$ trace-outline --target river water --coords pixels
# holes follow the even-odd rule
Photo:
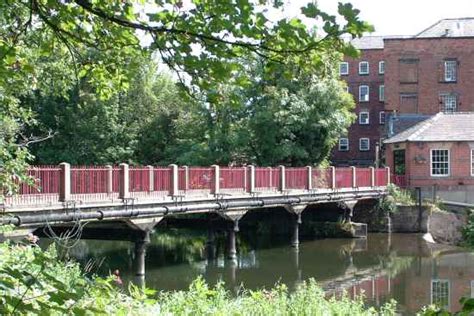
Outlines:
[[[345,291],[351,296],[364,293],[368,305],[378,306],[393,298],[398,302],[400,311],[404,314],[411,314],[432,303],[436,303],[451,311],[460,310],[459,298],[474,295],[474,254],[460,248],[429,245],[417,234],[369,234],[367,239],[327,239],[302,242],[298,252],[288,246],[288,240],[265,236],[241,236],[238,241],[239,254],[237,261],[225,261],[223,240],[218,241],[215,249],[217,256],[213,259],[206,259],[205,233],[178,230],[154,234],[148,248],[146,260],[146,283],[148,287],[163,290],[186,289],[192,281],[201,275],[212,285],[220,280],[224,281],[228,289],[236,294],[242,286],[249,289],[268,288],[280,282],[292,287],[304,280],[313,278],[330,293]],[[81,241],[70,251],[70,255],[78,260],[90,271],[103,276],[118,269],[122,279],[127,282],[133,278],[133,245],[128,242],[106,241]]]

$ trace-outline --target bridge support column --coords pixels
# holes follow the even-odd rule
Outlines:
[[[236,233],[239,232],[239,220],[249,211],[246,209],[240,209],[236,210],[229,210],[221,212],[216,213],[223,218],[231,223],[231,224],[227,231],[227,258],[231,260],[236,260],[237,258],[236,237]]]
[[[137,238],[135,242],[135,274],[136,284],[140,286],[144,286],[145,282],[145,266],[146,248],[150,241],[150,231],[143,231],[140,237]]]
[[[292,232],[291,242],[291,246],[296,249],[299,249],[299,243],[300,245],[299,238],[299,226],[302,222],[301,217],[301,213],[297,214],[295,214],[293,223]]]
[[[344,202],[345,209],[344,214],[345,216],[344,221],[350,223],[352,222],[353,212],[354,208],[357,203],[357,201],[348,201]]]
[[[236,234],[239,230],[239,222],[240,221],[237,220],[233,221],[233,226],[228,229],[227,240],[227,258],[230,260],[235,260],[237,259],[236,238]]]
[[[306,209],[306,205],[299,205],[295,206],[287,205],[289,206],[285,206],[285,208],[288,212],[292,214],[294,219],[292,223],[291,234],[291,246],[297,250],[299,249],[299,227],[302,222],[302,216],[301,218],[302,212]]]

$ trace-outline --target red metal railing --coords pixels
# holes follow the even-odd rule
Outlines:
[[[328,168],[327,169],[317,168],[313,168],[312,173],[312,187],[315,189],[327,189],[331,188],[332,184],[332,169]]]
[[[255,190],[260,191],[267,190],[271,191],[275,191],[278,189],[280,180],[280,168],[262,167],[255,167]]]
[[[387,169],[376,169],[375,172],[375,185],[378,186],[386,186],[388,183],[388,176]]]
[[[245,191],[247,184],[247,173],[245,167],[220,167],[220,189],[230,189],[238,191]]]
[[[185,193],[189,188],[188,187],[188,181],[189,183],[188,176],[187,172],[188,174],[187,168],[183,167],[179,167],[181,168],[178,168],[178,189],[181,193]]]
[[[200,167],[189,167],[188,190],[211,190],[212,186],[213,176],[213,172],[212,168]]]
[[[178,185],[178,192],[203,191],[207,194],[214,188],[214,168],[208,167],[178,167],[178,178],[173,179],[173,167],[130,167],[128,173],[129,187],[121,191],[129,192],[130,196],[135,198],[150,197],[160,197],[170,195],[173,190],[173,185]],[[122,169],[117,167],[97,166],[72,166],[70,170],[70,194],[64,194],[68,199],[77,200],[99,201],[118,198],[120,190],[122,174]],[[60,189],[61,169],[57,166],[33,166],[28,171],[28,175],[36,179],[34,185],[20,184],[19,194],[5,198],[6,205],[31,205],[55,203],[59,201]],[[370,187],[373,181],[376,186],[386,186],[388,181],[388,169],[374,169],[374,176],[372,180],[372,168],[330,168],[326,169],[312,168],[312,189],[328,189],[332,187],[334,170],[336,188],[351,188],[353,184],[353,169],[355,173],[356,187]],[[251,167],[220,167],[219,188],[224,191],[228,190],[242,192],[250,188]],[[277,191],[281,185],[281,168],[272,168],[254,167],[254,191]],[[308,189],[308,168],[293,168],[287,167],[285,171],[285,188],[292,190],[303,190]],[[402,187],[406,186],[405,176],[393,175],[393,182]]]
[[[288,189],[307,189],[308,187],[308,172],[307,168],[285,168],[285,187]]]
[[[336,188],[348,188],[352,187],[352,177],[353,177],[351,168],[340,168],[336,169]]]
[[[58,201],[59,197],[60,183],[60,168],[57,166],[42,165],[44,166],[31,166],[27,171],[27,175],[33,179],[34,183],[31,185],[24,183],[19,184],[18,195],[9,196],[5,198],[5,203],[8,205],[28,205],[49,204]]]
[[[129,172],[129,190],[131,193],[134,192],[149,192],[151,191],[150,182],[150,170],[149,168],[137,167],[130,167]]]
[[[99,200],[106,199],[108,195],[108,179],[109,169],[104,166],[72,166],[70,170],[71,184],[71,200]]]
[[[166,193],[170,192],[171,184],[171,172],[172,172],[170,168],[162,167],[155,167],[153,170],[153,191],[156,192],[162,192]]]
[[[370,168],[356,168],[356,186],[359,187],[370,187],[372,184],[372,169]]]
[[[88,194],[103,193],[107,193],[107,185],[108,169],[104,167],[96,166],[74,166],[70,168],[71,172],[71,194]]]
[[[399,175],[391,174],[392,182],[396,185],[401,188],[406,188],[407,186],[407,180],[405,175]]]

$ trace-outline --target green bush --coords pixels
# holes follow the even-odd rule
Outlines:
[[[412,196],[410,191],[404,190],[400,188],[394,184],[389,184],[387,187],[388,194],[384,198],[380,200],[379,205],[379,209],[387,213],[393,213],[397,212],[398,208],[397,204],[406,205],[415,205],[415,201]]]

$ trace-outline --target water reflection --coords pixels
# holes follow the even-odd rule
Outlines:
[[[337,295],[345,290],[352,297],[364,293],[368,304],[378,306],[393,298],[399,302],[402,313],[412,313],[431,303],[436,303],[452,311],[460,310],[459,299],[464,296],[471,296],[474,283],[474,255],[461,249],[427,245],[419,235],[399,234],[370,234],[367,239],[331,239],[302,242],[298,251],[289,247],[287,238],[280,239],[272,237],[258,238],[254,236],[239,236],[238,245],[239,253],[235,261],[225,259],[225,238],[217,234],[213,243],[206,243],[207,238],[206,233],[186,232],[179,231],[166,234],[155,233],[147,252],[146,265],[146,282],[149,287],[166,290],[185,289],[197,276],[202,275],[209,283],[214,284],[222,280],[232,292],[237,292],[241,285],[251,289],[270,287],[279,282],[287,284],[290,288],[309,278],[314,278],[324,287],[329,295]],[[126,242],[96,241],[81,241],[78,246],[71,250],[70,254],[84,264],[91,261],[99,262],[104,258],[101,267],[95,271],[100,274],[106,274],[118,268],[124,280],[131,280],[134,274],[133,267],[133,244]]]

